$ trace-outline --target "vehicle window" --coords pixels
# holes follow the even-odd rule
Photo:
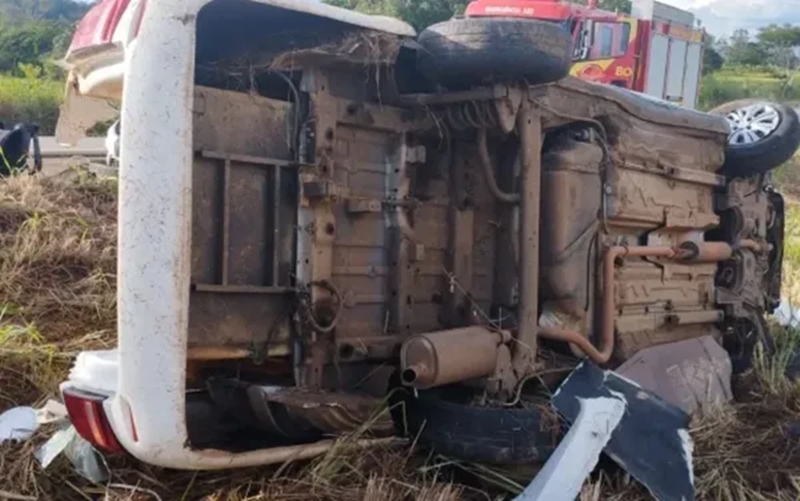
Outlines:
[[[595,23],[592,35],[592,44],[589,56],[590,59],[604,59],[621,57],[627,53],[629,43],[630,29],[630,23],[604,22]]]
[[[621,56],[627,53],[628,49],[631,30],[631,26],[630,23],[622,23],[622,27],[620,40],[619,47],[619,55]]]
[[[608,25],[600,25],[599,28],[600,33],[599,40],[599,57],[613,57],[613,28]]]

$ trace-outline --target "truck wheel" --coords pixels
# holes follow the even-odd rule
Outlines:
[[[708,113],[725,116],[730,128],[724,163],[720,173],[732,177],[745,177],[765,173],[781,165],[793,157],[800,146],[800,121],[796,112],[789,106],[779,103],[754,99],[732,101],[712,110]]]
[[[568,32],[557,24],[545,21],[502,18],[464,18],[451,20],[433,25],[423,31],[418,40],[423,49],[419,54],[420,71],[446,86],[456,87],[489,82],[505,79],[524,79],[531,83],[546,83],[559,80],[568,74],[571,63],[571,39]]]

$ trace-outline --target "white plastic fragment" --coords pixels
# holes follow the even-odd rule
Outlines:
[[[76,386],[91,392],[103,395],[112,395],[117,391],[119,374],[119,354],[117,348],[112,350],[84,351],[79,353],[70,371],[69,380]]]
[[[777,321],[782,327],[796,328],[800,326],[800,308],[794,305],[784,298],[777,309],[774,314]]]
[[[16,407],[6,411],[0,415],[0,443],[7,441],[23,441],[29,439],[38,428],[36,410],[31,407]]]
[[[58,431],[41,447],[35,452],[35,456],[44,470],[61,454],[65,454],[77,472],[85,478],[95,483],[103,483],[108,480],[108,476],[99,459],[98,454],[88,442],[78,435],[74,427],[70,425]]]
[[[68,414],[65,406],[60,402],[51,399],[47,401],[43,407],[36,410],[37,418],[38,425],[57,423],[68,419]]]
[[[35,457],[38,461],[43,469],[48,468],[51,463],[62,453],[77,434],[73,426],[69,426],[58,431],[39,448],[34,454]]]
[[[599,397],[590,399],[579,399],[580,407],[579,415],[558,447],[532,482],[514,501],[574,501],[579,494],[585,480],[597,464],[600,454],[611,438],[612,434],[624,415],[627,405],[624,398]]]

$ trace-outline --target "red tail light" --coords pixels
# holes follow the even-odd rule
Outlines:
[[[103,406],[104,397],[72,388],[68,388],[63,391],[64,403],[70,419],[78,434],[94,446],[106,453],[115,454],[125,452],[117,440],[106,416]]]

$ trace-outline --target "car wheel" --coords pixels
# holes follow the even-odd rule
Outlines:
[[[730,128],[723,166],[720,173],[732,177],[746,177],[765,173],[781,165],[793,157],[800,146],[800,121],[795,110],[785,104],[761,100],[747,99],[728,103],[710,111],[711,114],[724,116]]]
[[[729,322],[723,340],[723,346],[730,355],[733,375],[740,375],[753,367],[756,345],[761,344],[765,354],[770,357],[776,350],[776,346],[763,315],[753,312],[749,317],[736,319]]]
[[[464,387],[446,387],[419,392],[415,395],[405,388],[395,387],[390,400],[393,418],[399,434],[411,437],[419,446],[443,455],[463,460],[501,465],[521,465],[546,460],[556,447],[562,431],[557,416],[546,411],[547,405],[521,408],[480,405],[473,403],[474,390]]]
[[[531,83],[546,83],[559,80],[568,74],[571,64],[571,39],[568,32],[558,24],[537,20],[490,18],[460,18],[432,25],[421,33],[418,40],[423,49],[419,53],[420,70],[429,77],[448,87],[454,88],[506,79],[523,79]]]

